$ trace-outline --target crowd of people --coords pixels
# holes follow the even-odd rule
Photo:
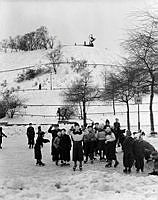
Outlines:
[[[106,161],[105,167],[112,167],[116,168],[119,164],[117,157],[117,146],[121,146],[123,153],[123,165],[124,167],[123,172],[127,174],[127,173],[131,173],[131,169],[134,164],[137,172],[144,172],[144,160],[146,159],[147,163],[154,159],[154,170],[148,174],[154,175],[158,175],[158,153],[154,147],[148,142],[144,140],[142,136],[145,133],[141,132],[132,134],[129,130],[125,131],[125,129],[121,130],[119,121],[117,118],[112,127],[110,124],[110,121],[107,119],[105,124],[93,123],[84,127],[80,127],[79,123],[75,123],[68,131],[59,128],[59,124],[49,126],[48,133],[52,134],[51,147],[51,152],[52,160],[56,165],[65,166],[70,165],[70,160],[71,158],[70,153],[72,147],[72,152],[73,170],[75,171],[78,164],[80,172],[82,169],[83,163],[87,163],[89,158],[91,164],[94,164],[94,160],[99,157],[100,161]],[[44,132],[42,131],[40,126],[38,127],[37,138],[34,145],[35,132],[31,123],[27,129],[28,143],[30,149],[34,147],[35,157],[36,161],[37,159],[36,165],[44,166],[44,163],[42,161],[42,156],[41,149],[44,143],[51,142],[47,139],[44,139]]]

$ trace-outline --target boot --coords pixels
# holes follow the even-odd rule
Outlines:
[[[131,173],[131,168],[129,168],[128,171],[128,173]]]
[[[118,165],[119,163],[116,159],[114,166],[116,168]]]
[[[111,161],[107,161],[109,162],[104,166],[107,167],[112,167],[112,162]]]
[[[125,173],[127,173],[127,168],[126,168],[122,171]]]
[[[45,165],[42,161],[41,163],[40,161],[39,166],[45,166]]]

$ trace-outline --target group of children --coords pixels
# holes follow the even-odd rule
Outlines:
[[[132,167],[135,162],[136,171],[139,172],[144,170],[144,158],[149,162],[152,158],[154,161],[154,171],[149,174],[158,175],[158,153],[152,145],[146,141],[142,139],[142,133],[139,133],[132,136],[131,131],[126,131],[126,134],[124,134],[125,130],[121,130],[119,122],[117,118],[112,128],[108,119],[105,124],[101,124],[97,123],[89,125],[85,128],[81,127],[77,122],[67,131],[64,129],[60,129],[58,124],[50,126],[48,132],[52,134],[51,149],[52,160],[58,165],[60,160],[60,166],[69,165],[71,148],[72,146],[72,161],[74,162],[73,169],[75,171],[77,167],[77,162],[79,162],[79,170],[82,170],[83,162],[87,163],[89,158],[92,165],[98,154],[100,159],[101,160],[106,160],[106,164],[105,167],[112,167],[113,161],[116,168],[119,163],[117,159],[116,152],[116,147],[121,145],[123,152],[123,157],[124,173],[130,173]],[[45,164],[40,160],[42,159],[41,148],[44,145],[42,144],[50,141],[44,138],[44,133],[41,129],[41,127],[38,127],[37,138],[34,149],[35,153],[36,164],[42,166]],[[32,135],[32,137],[35,135],[33,129],[32,125],[30,124],[27,130],[27,135],[29,135],[29,131]],[[32,148],[34,144],[34,140],[28,139],[29,148]],[[30,145],[30,141],[33,142]]]

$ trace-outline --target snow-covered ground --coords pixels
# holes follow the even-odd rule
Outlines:
[[[89,163],[88,164],[84,164],[82,173],[79,171],[73,172],[72,168],[73,164],[72,161],[70,167],[58,167],[51,161],[50,150],[50,144],[45,144],[42,150],[43,154],[43,160],[46,164],[46,166],[42,167],[35,166],[33,150],[28,149],[26,134],[26,127],[22,126],[14,126],[10,127],[4,127],[4,131],[8,136],[8,138],[4,138],[3,148],[0,152],[0,199],[5,200],[38,200],[36,199],[45,200],[88,200],[92,199],[96,200],[134,200],[158,200],[158,176],[148,176],[148,172],[152,170],[152,164],[145,164],[145,169],[144,173],[137,174],[133,166],[131,175],[125,175],[122,171],[123,168],[122,163],[122,154],[121,149],[117,149],[118,153],[117,152],[118,159],[120,163],[117,168],[105,168],[105,162],[95,161],[93,165]],[[152,143],[158,151],[158,137],[155,138],[146,136],[145,139]],[[50,139],[50,134],[46,133],[45,137]],[[42,126],[43,130],[47,131],[48,127]],[[35,127],[36,131],[37,127]]]

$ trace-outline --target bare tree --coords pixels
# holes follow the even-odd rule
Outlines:
[[[87,122],[86,124],[87,116],[86,109],[89,103],[90,102],[94,101],[94,100],[98,95],[99,92],[97,86],[93,86],[91,81],[91,77],[90,72],[87,72],[82,74],[79,80],[75,80],[72,84],[72,86],[65,91],[63,95],[65,96],[65,101],[69,103],[73,103],[78,105],[81,106],[82,104],[83,122],[84,127],[86,127]]]
[[[129,58],[133,64],[138,70],[142,70],[144,74],[146,74],[147,80],[146,78],[146,83],[149,85],[150,89],[150,104],[149,108],[150,112],[150,118],[151,132],[154,132],[154,123],[153,108],[154,88],[157,84],[156,76],[155,76],[158,70],[158,28],[157,23],[158,25],[158,19],[154,17],[147,13],[145,13],[141,19],[141,25],[129,32],[129,36],[127,40],[123,43],[123,45],[128,54]]]
[[[106,84],[101,96],[103,100],[109,100],[122,102],[126,104],[127,108],[127,127],[129,131],[130,129],[130,111],[129,102],[134,98],[136,90],[136,84],[137,74],[137,70],[134,69],[127,65],[123,67],[121,72],[117,74],[115,73],[111,73],[109,77],[107,79]]]

